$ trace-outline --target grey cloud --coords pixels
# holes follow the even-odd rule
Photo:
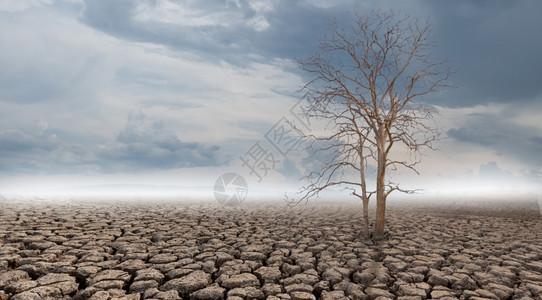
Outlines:
[[[177,101],[172,100],[172,101],[157,100],[151,99],[153,100],[147,100],[141,101],[141,106],[145,108],[158,107],[162,107],[166,108],[170,110],[181,110],[189,108],[197,108],[204,107],[204,105],[191,102],[182,102],[177,100]]]
[[[223,164],[218,146],[208,146],[193,142],[183,142],[160,121],[147,122],[142,114],[130,117],[125,128],[118,133],[116,141],[94,146],[79,144],[71,144],[62,140],[50,129],[35,133],[14,129],[0,130],[0,173],[8,174],[29,173],[63,173],[76,171],[100,171],[112,173],[117,172],[152,169],[171,169],[185,167],[216,166]]]
[[[283,175],[288,180],[293,180],[295,181],[299,180],[302,176],[302,170],[300,170],[296,164],[296,162],[291,158],[287,157],[282,160],[281,165],[280,167],[276,169],[276,171]]]
[[[93,155],[85,147],[63,143],[55,134],[45,133],[35,133],[14,129],[8,129],[6,130],[0,130],[0,171],[12,173],[38,172],[48,172],[52,169],[59,174],[68,171],[73,171],[75,164],[85,169],[85,166],[93,161]]]
[[[132,35],[128,29],[131,25],[131,16],[138,1],[124,0],[120,0],[115,2],[105,1],[85,1],[84,20],[93,27],[99,28],[114,35],[125,35],[130,38]]]
[[[437,51],[450,60],[450,64],[457,72],[454,78],[458,83],[458,88],[440,103],[452,106],[473,106],[480,103],[520,101],[529,101],[542,92],[540,81],[542,77],[542,60],[538,57],[542,50],[542,40],[538,31],[542,26],[542,20],[539,13],[542,9],[542,1],[497,1],[431,1],[437,25],[436,30],[439,47]]]
[[[328,148],[332,144],[338,145],[339,141],[338,140],[328,141],[324,141],[320,140],[313,143],[311,148],[307,142],[305,149],[301,146],[305,155],[301,160],[301,165],[305,168],[304,172],[306,176],[310,172],[318,172],[322,170],[326,164],[337,161],[336,147]],[[359,173],[350,168],[343,168],[336,172],[333,179],[339,179],[341,176],[359,178]],[[366,173],[368,181],[371,181],[376,175],[376,168],[370,164],[367,167]]]
[[[175,133],[167,129],[161,121],[147,122],[143,114],[130,116],[125,128],[119,132],[116,141],[97,146],[95,151],[97,156],[110,164],[104,166],[105,171],[131,170],[146,169],[167,169],[187,167],[216,166],[222,164],[218,146],[206,146],[199,143],[191,142],[182,142]]]
[[[0,131],[0,150],[8,152],[26,152],[36,150],[42,150],[47,151],[52,150],[56,148],[60,145],[60,142],[56,136],[57,135],[35,135],[20,130],[12,129],[9,129]]]
[[[316,50],[319,38],[323,36],[328,22],[333,20],[345,24],[350,19],[349,13],[369,13],[374,9],[394,8],[418,18],[430,17],[435,26],[436,53],[444,59],[448,59],[451,67],[457,71],[452,80],[458,83],[459,88],[443,96],[433,95],[437,104],[449,106],[471,106],[486,102],[528,101],[534,96],[542,92],[539,80],[542,76],[542,61],[538,58],[542,50],[542,41],[537,31],[542,25],[538,12],[542,10],[542,1],[457,1],[450,3],[445,1],[419,2],[410,2],[406,5],[391,1],[378,1],[368,2],[344,1],[326,8],[313,5],[308,1],[272,1],[273,9],[266,11],[257,11],[246,1],[239,1],[240,6],[230,3],[193,1],[187,8],[192,14],[203,17],[218,13],[229,13],[240,18],[229,24],[197,25],[169,24],[135,19],[136,7],[141,3],[156,5],[154,1],[101,1],[87,1],[83,19],[88,25],[120,38],[162,44],[177,50],[195,52],[206,60],[225,60],[238,65],[243,65],[252,60],[269,62],[276,58],[286,58],[290,59],[304,57]],[[262,16],[270,26],[264,30],[257,31],[246,22],[256,15]]]
[[[141,106],[146,107],[150,107],[159,106],[171,109],[180,109],[202,107],[204,104],[181,100],[178,95],[182,95],[188,98],[195,97],[210,93],[211,88],[205,84],[196,80],[192,80],[185,78],[181,79],[175,78],[173,76],[160,73],[161,70],[153,70],[138,66],[123,66],[116,70],[115,75],[116,84],[123,86],[130,86],[130,91],[139,96]]]
[[[435,28],[439,56],[450,59],[450,65],[457,70],[453,81],[460,83],[458,88],[441,95],[433,95],[438,103],[449,106],[469,106],[490,102],[515,102],[520,106],[542,94],[542,60],[538,57],[542,50],[542,40],[537,32],[542,26],[542,19],[538,16],[542,6],[540,1],[434,1],[429,2],[413,1],[403,4],[396,1],[330,1],[331,7],[319,7],[308,1],[272,1],[273,10],[257,10],[244,0],[237,1],[192,1],[187,9],[191,15],[204,18],[225,13],[237,17],[213,24],[166,23],[155,20],[135,19],[137,5],[141,3],[152,5],[159,2],[150,0],[88,0],[85,5],[58,1],[43,7],[15,13],[0,12],[0,64],[3,68],[0,78],[0,104],[4,105],[0,113],[5,120],[0,131],[0,171],[51,169],[57,171],[88,167],[111,172],[149,168],[172,168],[180,166],[208,166],[221,164],[220,150],[215,146],[183,141],[163,123],[133,120],[119,132],[115,141],[102,141],[103,137],[69,136],[53,129],[38,133],[6,128],[23,128],[25,120],[11,126],[11,120],[50,115],[58,120],[56,126],[68,128],[73,125],[59,117],[58,111],[67,111],[74,116],[94,114],[95,119],[102,118],[101,111],[109,108],[96,100],[105,95],[108,102],[120,96],[126,101],[137,100],[133,105],[159,111],[164,108],[181,109],[205,104],[181,103],[177,96],[182,94],[185,99],[206,99],[208,87],[171,80],[171,76],[144,65],[132,58],[124,69],[116,66],[116,56],[101,39],[117,42],[91,30],[86,25],[118,39],[154,44],[144,50],[154,54],[153,45],[163,45],[170,49],[156,51],[172,58],[201,59],[205,64],[224,60],[237,66],[244,66],[253,62],[273,63],[274,59],[303,57],[315,50],[329,20],[345,23],[349,12],[367,13],[378,8],[400,7],[405,13],[420,17],[430,16]],[[470,115],[467,121],[447,132],[452,138],[485,146],[501,154],[514,157],[528,165],[541,166],[542,136],[536,129],[514,125],[500,115]],[[248,21],[258,16],[264,17],[269,27],[258,32]],[[242,125],[248,128],[261,128],[264,133],[270,124],[253,121]],[[277,88],[271,92],[292,97],[292,92]],[[28,103],[38,104],[23,114]],[[81,25],[70,18],[80,15]],[[236,146],[225,143],[233,154]],[[121,87],[129,86],[128,96]],[[287,72],[298,71],[284,67]],[[122,54],[124,49],[115,47]]]
[[[243,65],[252,60],[259,60],[268,62],[274,58],[292,58],[305,55],[308,50],[312,51],[317,45],[317,39],[321,34],[327,23],[331,18],[341,16],[338,12],[345,13],[348,8],[338,6],[325,9],[317,7],[299,1],[272,1],[273,9],[268,11],[256,12],[247,1],[240,1],[241,6],[233,5],[227,5],[222,2],[212,3],[197,1],[191,3],[189,9],[193,15],[208,16],[214,13],[228,13],[234,16],[239,16],[238,20],[232,18],[232,24],[199,25],[195,24],[186,25],[182,24],[159,23],[151,20],[145,21],[135,19],[137,4],[145,3],[157,5],[152,1],[130,1],[114,2],[101,0],[99,1],[86,1],[86,8],[84,12],[83,21],[89,25],[106,33],[123,39],[162,44],[177,50],[194,52],[208,60],[225,60],[238,65]],[[249,20],[257,14],[261,16],[271,25],[266,29],[259,31],[249,24]]]
[[[542,168],[538,168],[534,169],[532,168],[528,168],[530,169],[525,169],[521,170],[521,179],[526,181],[529,182],[533,181],[536,182],[542,183]]]
[[[222,53],[223,58],[228,56],[227,48],[235,48],[237,38],[226,32],[226,28],[220,25],[184,26],[178,24],[160,23],[153,21],[143,21],[135,19],[136,9],[139,4],[157,5],[154,1],[117,1],[113,2],[105,0],[99,0],[97,1],[86,1],[86,7],[84,11],[83,21],[87,24],[104,32],[113,36],[128,40],[142,42],[147,42],[165,45],[178,50],[198,51],[202,55],[207,54],[205,59],[214,56],[210,54]],[[214,7],[210,5],[208,9]]]
[[[503,116],[486,114],[475,114],[469,116],[465,122],[458,127],[447,130],[448,136],[458,141],[467,142],[484,146],[490,148],[498,154],[513,157],[526,164],[536,167],[542,167],[542,156],[539,155],[542,153],[542,137],[540,131],[535,128],[525,126],[521,126],[508,121]]]
[[[487,163],[480,165],[479,172],[479,177],[483,179],[495,179],[495,178],[503,180],[513,178],[514,176],[510,171],[506,171],[501,169],[495,161],[491,161]]]
[[[51,81],[44,80],[44,78],[38,74],[27,71],[9,74],[7,72],[0,76],[0,80],[2,88],[0,90],[0,99],[21,103],[32,103],[52,100],[61,93],[61,90]],[[27,82],[31,82],[34,84],[29,87]]]
[[[498,166],[497,162],[493,161],[490,161],[485,164],[481,164],[479,168],[479,174],[478,178],[483,182],[488,182],[499,185],[504,186],[510,185],[514,186],[521,186],[525,187],[525,183],[526,185],[533,184],[538,187],[542,181],[542,173],[540,172],[540,168],[535,168],[525,169],[521,171],[518,175],[514,175],[511,171],[503,169]]]

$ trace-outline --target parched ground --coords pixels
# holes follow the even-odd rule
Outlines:
[[[453,204],[427,206],[420,204],[390,205],[388,209],[387,238],[377,244],[361,237],[361,206],[351,204],[323,204],[291,208],[284,205],[246,204],[239,207],[225,207],[209,204],[111,202],[107,203],[16,203],[0,202],[0,299],[267,299],[542,299],[542,224],[537,205],[526,207],[516,204],[482,203],[460,206]]]

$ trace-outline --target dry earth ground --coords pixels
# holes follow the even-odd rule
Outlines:
[[[291,209],[282,204],[245,204],[239,207],[222,207],[212,204],[164,202],[74,202],[66,203],[1,201],[0,206],[0,299],[267,299],[542,299],[542,224],[537,203],[492,202],[444,203],[429,205],[414,202],[390,204],[388,209],[387,238],[377,244],[361,237],[361,205],[342,203],[308,205]]]

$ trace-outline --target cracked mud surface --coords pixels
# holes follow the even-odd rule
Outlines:
[[[166,203],[82,203],[66,205],[50,203],[0,203],[0,299],[380,299],[542,299],[542,220],[537,210],[519,208],[513,204],[508,208],[495,210],[495,205],[486,209],[481,205],[458,209],[451,206],[391,205],[388,209],[387,238],[377,244],[361,237],[361,206],[350,204],[325,204],[289,209],[283,205],[255,204],[227,208],[206,204]]]

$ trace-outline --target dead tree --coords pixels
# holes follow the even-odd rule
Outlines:
[[[439,136],[439,130],[430,124],[435,112],[431,105],[421,101],[427,99],[427,95],[443,87],[450,74],[441,61],[435,60],[431,53],[432,48],[431,25],[427,22],[411,21],[408,16],[400,16],[392,12],[376,12],[370,16],[356,15],[354,25],[345,29],[335,24],[331,24],[317,52],[310,57],[298,61],[302,69],[310,75],[310,80],[301,89],[307,102],[303,110],[307,117],[328,121],[324,133],[307,136],[309,148],[316,152],[320,151],[328,153],[321,169],[309,171],[304,178],[310,182],[301,189],[301,195],[295,202],[306,200],[333,186],[341,186],[351,190],[353,195],[362,199],[365,223],[364,230],[368,236],[368,204],[371,197],[376,196],[376,216],[374,237],[378,239],[384,237],[386,202],[388,195],[394,191],[412,193],[387,180],[388,172],[404,167],[417,173],[416,166],[420,161],[421,152],[424,148],[433,149],[433,144]],[[374,188],[369,189],[366,179],[371,170],[376,170]],[[409,153],[408,157],[391,151],[403,147]]]

